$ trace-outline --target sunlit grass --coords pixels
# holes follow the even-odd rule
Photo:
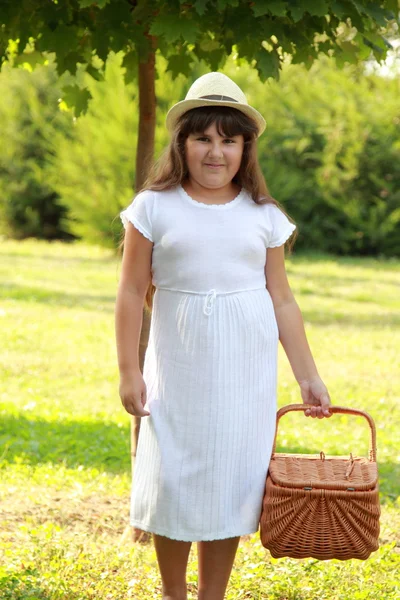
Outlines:
[[[129,538],[130,444],[129,438],[130,418],[122,407],[118,394],[118,374],[114,335],[114,304],[120,270],[119,261],[110,251],[81,244],[71,245],[30,240],[22,242],[3,241],[0,247],[0,359],[2,375],[0,389],[0,597],[8,600],[148,599],[161,597],[153,545],[133,545]],[[309,342],[321,375],[329,389],[334,404],[357,407],[369,412],[377,422],[382,516],[381,547],[368,561],[324,562],[311,561],[273,560],[260,544],[257,534],[241,541],[227,596],[230,600],[242,598],[281,600],[394,600],[400,597],[400,506],[399,393],[399,307],[400,261],[344,258],[317,255],[301,256],[293,255],[287,262],[290,283],[303,313]],[[336,416],[327,421],[313,421],[296,414],[283,418],[277,444],[284,450],[366,454],[369,440],[368,425],[357,418]],[[279,405],[300,401],[300,394],[282,347],[279,351]],[[197,566],[195,544],[191,552],[188,576],[191,599],[196,597]]]

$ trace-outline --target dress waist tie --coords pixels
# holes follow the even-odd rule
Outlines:
[[[215,289],[210,289],[206,294],[205,299],[203,305],[203,312],[207,317],[212,313],[217,295],[218,294],[222,295],[231,294],[242,292],[252,291],[260,289],[266,289],[264,285],[261,287],[234,290],[227,292],[219,292]],[[205,292],[198,292],[186,290],[182,290],[160,286],[157,286],[157,289],[162,289],[177,292],[204,295]]]
[[[216,297],[216,289],[212,289],[207,293],[203,307],[203,311],[206,316],[210,315],[213,309],[214,304]]]

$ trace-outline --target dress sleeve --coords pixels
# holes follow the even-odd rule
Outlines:
[[[153,224],[154,202],[154,192],[148,190],[144,190],[138,194],[127,208],[120,212],[120,216],[125,230],[128,226],[128,222],[130,222],[148,239],[153,242]]]
[[[267,227],[268,239],[267,247],[272,248],[280,246],[285,243],[296,228],[296,227],[277,206],[272,203],[268,205],[267,219],[268,223]]]

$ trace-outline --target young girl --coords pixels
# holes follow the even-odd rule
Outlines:
[[[263,117],[247,103],[245,95],[231,79],[220,73],[208,73],[194,82],[186,97],[171,108],[166,118],[172,141],[140,193],[121,215],[125,230],[121,278],[116,303],[116,330],[121,400],[127,412],[142,418],[132,486],[130,525],[152,533],[161,575],[164,600],[186,600],[186,568],[191,542],[198,542],[199,579],[198,598],[202,600],[223,600],[240,537],[257,531],[276,422],[277,353],[280,340],[289,360],[304,402],[313,406],[306,415],[320,418],[329,416],[330,394],[319,376],[305,334],[302,316],[288,283],[284,263],[284,245],[296,228],[268,192],[257,161],[256,139],[266,127]],[[148,346],[142,374],[139,367],[138,349],[143,307],[150,281],[155,286]]]

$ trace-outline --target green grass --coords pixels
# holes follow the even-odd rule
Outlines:
[[[160,599],[160,583],[153,544],[131,544],[128,524],[130,480],[130,417],[123,409],[118,394],[118,374],[114,334],[114,304],[120,270],[119,261],[110,251],[81,244],[48,243],[28,240],[23,242],[2,241],[0,248],[0,357],[2,374],[0,384],[0,598],[7,600]],[[366,561],[273,560],[259,542],[258,533],[241,540],[227,595],[227,600],[394,600],[400,598],[400,478],[398,388],[400,261],[293,255],[286,263],[291,285],[304,316],[308,338],[320,373],[329,388],[333,403],[367,410],[377,422],[382,513],[381,548]],[[314,421],[292,414],[282,420],[278,446],[286,450],[365,454],[368,446],[368,426],[356,418],[335,416],[326,421]],[[301,401],[286,355],[279,349],[279,405]],[[188,574],[190,598],[196,598],[197,563],[195,543],[190,554]]]

